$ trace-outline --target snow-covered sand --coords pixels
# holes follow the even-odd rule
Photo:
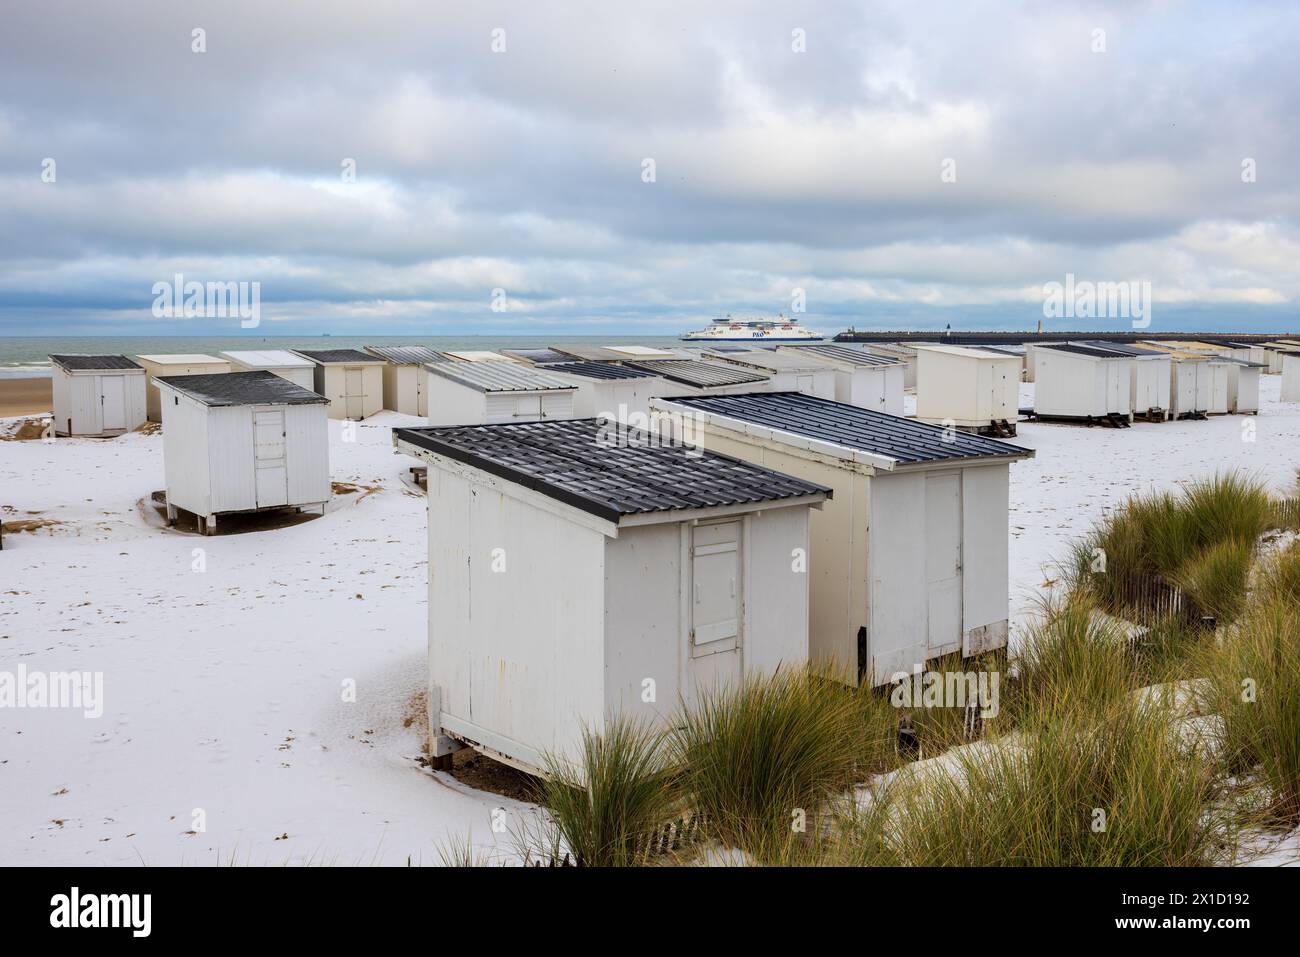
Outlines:
[[[275,530],[207,538],[164,528],[152,509],[137,504],[163,485],[161,436],[136,434],[112,440],[0,441],[0,502],[5,520],[54,519],[61,524],[8,534],[0,558],[0,671],[90,671],[104,674],[104,716],[95,720],[65,709],[0,710],[0,864],[124,864],[439,863],[438,847],[456,836],[510,855],[511,837],[493,832],[493,809],[505,807],[511,828],[523,827],[528,807],[419,768],[420,722],[412,708],[425,676],[425,518],[421,499],[401,479],[411,460],[392,451],[389,428],[416,420],[384,412],[359,427],[357,441],[346,444],[332,422],[331,477],[378,491],[337,496],[325,517]],[[1292,485],[1300,458],[1300,406],[1277,404],[1279,377],[1263,378],[1263,414],[1119,430],[1022,423],[1018,442],[1038,450],[1038,458],[1012,467],[1012,606],[1019,614],[1051,573],[1044,571],[1092,522],[1135,491],[1166,487],[1224,468],[1243,467],[1281,489]],[[206,571],[195,571],[194,548],[205,549]],[[1254,443],[1241,439],[1246,420],[1257,427]],[[206,830],[194,832],[195,809],[204,811]],[[347,680],[355,681],[356,702],[343,700]]]

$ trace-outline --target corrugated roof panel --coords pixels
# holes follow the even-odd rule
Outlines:
[[[1101,340],[1086,340],[1078,344],[1110,352],[1120,356],[1127,356],[1137,358],[1158,358],[1165,353],[1152,349],[1141,349],[1125,343],[1120,343]]]
[[[706,452],[634,429],[614,429],[602,420],[588,419],[526,423],[394,430],[394,437],[416,447],[469,464],[616,523],[624,515],[759,503],[820,494],[831,495],[825,487],[726,456]]]
[[[1115,359],[1127,357],[1110,348],[1094,346],[1073,342],[1038,343],[1035,348],[1046,349],[1056,352],[1078,355],[1091,358]]]
[[[505,349],[501,350],[502,355],[536,365],[544,365],[574,361],[574,357],[556,350],[547,348],[536,348],[532,349]]]
[[[843,364],[873,366],[900,365],[898,358],[870,353],[862,349],[830,344],[814,344],[810,345],[778,346],[778,353],[789,352],[804,353]]]
[[[693,397],[672,397],[663,401],[820,441],[888,458],[903,465],[963,458],[1016,458],[1033,456],[1031,450],[993,439],[802,394],[783,392]]]
[[[298,354],[310,359],[319,364],[345,364],[378,363],[385,361],[375,356],[353,349],[338,349],[334,350],[293,350]]]
[[[366,353],[383,359],[389,362],[400,365],[423,365],[428,363],[448,361],[445,357],[430,347],[418,345],[375,346],[371,345],[365,347]]]
[[[742,352],[708,350],[705,354],[713,356],[716,360],[739,366],[774,372],[800,372],[825,371],[826,365],[815,358],[800,354],[796,351],[752,349]]]
[[[225,360],[206,354],[152,354],[150,355],[138,355],[137,358],[156,364],[165,365],[173,364],[178,365],[194,365],[207,363],[212,364],[228,364]]]
[[[544,368],[549,372],[565,373],[589,378],[606,380],[648,378],[654,377],[653,373],[631,366],[612,363],[571,361],[560,363],[549,363]]]
[[[309,368],[313,366],[312,361],[289,350],[251,350],[247,351],[222,351],[219,356],[254,369],[287,368]]]
[[[307,404],[326,403],[326,398],[270,371],[255,371],[163,377],[157,380],[160,384],[177,390],[208,406]]]
[[[143,370],[141,366],[124,355],[98,354],[52,354],[48,357],[54,363],[69,371]]]
[[[443,377],[484,392],[572,390],[578,388],[572,382],[547,373],[541,368],[507,360],[494,362],[480,361],[446,362],[427,365],[428,370]]]
[[[769,376],[758,372],[752,372],[733,366],[688,359],[630,361],[628,365],[648,371],[671,381],[704,388],[763,382],[769,381]]]

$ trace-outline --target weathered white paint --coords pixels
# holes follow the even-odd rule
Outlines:
[[[1171,390],[1173,378],[1171,371],[1172,359],[1166,355],[1152,353],[1151,358],[1135,357],[1131,366],[1130,406],[1135,415],[1144,415],[1159,409],[1167,419],[1171,409]]]
[[[862,343],[861,347],[866,351],[872,354],[889,358],[894,358],[903,363],[903,381],[905,390],[916,390],[917,354],[915,347],[899,344],[873,343]]]
[[[435,754],[442,735],[481,745],[528,769],[540,769],[545,753],[576,759],[584,726],[599,731],[614,713],[662,719],[728,664],[749,672],[807,661],[807,576],[791,568],[792,551],[808,544],[808,502],[775,502],[699,524],[676,517],[624,527],[608,523],[496,476],[397,441],[398,449],[428,461],[430,731]],[[730,652],[697,655],[691,641],[694,572],[691,542],[708,538],[713,527],[736,529],[740,621]]]
[[[1073,418],[1103,417],[1114,414],[1132,419],[1133,360],[1119,356],[1097,356],[1065,351],[1048,346],[1030,345],[1030,350],[1035,354],[1035,414]]]
[[[1234,363],[1228,367],[1228,410],[1236,414],[1257,413],[1259,409],[1259,385],[1261,370],[1259,366],[1245,366]]]
[[[861,408],[871,409],[893,415],[903,415],[907,364],[901,360],[891,364],[865,365],[840,359],[832,355],[814,354],[809,357],[832,369],[835,375],[833,400]],[[779,348],[778,352],[794,351],[799,347]]]
[[[53,427],[56,435],[111,436],[134,430],[146,421],[146,374],[143,369],[129,370],[68,370],[53,362],[52,367]]]
[[[1009,611],[1009,464],[1004,460],[945,461],[921,466],[903,466],[854,450],[791,436],[724,417],[691,411],[694,439],[707,450],[729,455],[833,489],[833,497],[810,515],[810,564],[809,655],[825,671],[856,682],[859,630],[865,630],[866,679],[879,686],[894,674],[960,648],[966,656],[1006,646]],[[651,402],[656,422],[683,412],[668,400]],[[952,560],[954,546],[962,549],[955,593],[953,575],[942,575],[944,559]],[[931,626],[932,610],[946,610],[950,617]],[[954,622],[950,611],[959,605],[959,618]],[[927,484],[933,481],[935,490],[927,497]]]
[[[144,367],[147,374],[146,399],[147,417],[149,421],[161,422],[161,407],[157,380],[161,377],[172,376],[229,373],[232,365],[228,360],[204,354],[157,354],[133,357]]]
[[[165,378],[160,381],[162,398],[164,467],[168,504],[204,518],[225,513],[283,506],[321,505],[329,500],[331,492],[328,458],[328,427],[324,404],[209,406],[166,385]]]
[[[1020,357],[954,346],[917,346],[917,417],[925,421],[939,423],[949,422],[958,427],[980,427],[995,421],[1015,422],[1018,416],[1021,361]]]
[[[1286,402],[1300,402],[1300,351],[1293,353],[1278,353],[1282,363],[1281,372],[1282,376],[1280,394],[1280,400]]]
[[[427,416],[428,412],[426,386],[427,373],[423,365],[412,363],[401,364],[386,360],[382,370],[382,384],[383,408],[410,415]]]
[[[431,426],[466,425],[576,418],[574,407],[576,389],[556,389],[486,392],[455,380],[426,370],[424,374],[428,421]]]
[[[328,418],[341,420],[362,420],[380,411],[383,407],[383,369],[386,364],[383,360],[376,359],[367,363],[328,363],[314,362],[313,390],[328,399]]]
[[[563,372],[559,366],[547,366],[544,371],[576,386],[576,391],[573,395],[572,417],[579,418],[601,417],[646,428],[649,421],[649,403],[652,398],[662,397],[668,390],[663,379],[654,375],[627,379],[599,379]]]

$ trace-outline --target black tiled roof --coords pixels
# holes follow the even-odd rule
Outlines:
[[[653,373],[633,366],[599,362],[581,362],[568,361],[561,363],[548,363],[546,367],[547,371],[566,373],[597,379],[627,379],[653,377]]]
[[[726,456],[705,452],[634,429],[622,428],[594,419],[488,425],[394,429],[394,438],[504,478],[612,522],[625,515],[768,502],[821,493],[830,496],[830,489]]]
[[[439,353],[427,346],[415,345],[399,345],[397,346],[366,346],[365,349],[368,354],[399,365],[423,365],[427,363],[449,361]]]
[[[878,455],[905,464],[968,458],[1012,458],[1033,456],[1031,450],[993,439],[897,416],[797,393],[782,392],[692,397],[672,397],[663,401],[796,435]]]
[[[223,406],[269,404],[279,405],[325,403],[326,398],[270,371],[255,371],[162,377],[157,380],[160,384],[173,388],[208,406]]]
[[[335,350],[293,350],[298,354],[321,364],[354,363],[376,363],[384,361],[378,357],[353,349],[337,349]]]
[[[124,370],[143,369],[140,365],[123,355],[115,355],[103,354],[95,355],[73,354],[52,354],[48,357],[56,364],[69,371]]]
[[[669,380],[698,387],[712,387],[764,382],[769,380],[769,376],[730,365],[716,364],[690,359],[674,359],[670,360],[648,360],[625,363],[633,367],[645,370]]]

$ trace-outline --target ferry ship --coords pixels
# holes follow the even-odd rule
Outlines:
[[[686,333],[680,337],[684,341],[728,342],[733,341],[760,342],[778,342],[793,341],[806,342],[821,341],[825,338],[800,325],[797,320],[779,316],[775,319],[737,319],[728,315],[722,318],[714,319],[710,326],[702,330]]]

